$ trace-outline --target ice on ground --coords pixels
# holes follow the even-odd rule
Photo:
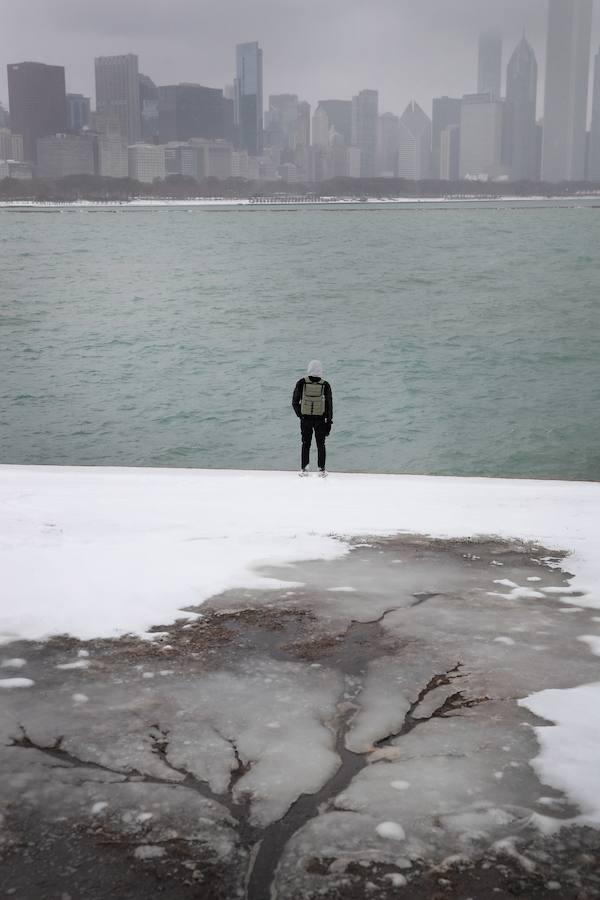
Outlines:
[[[165,856],[165,848],[157,845],[144,844],[135,848],[134,855],[137,859],[144,860],[149,860],[159,858]]]
[[[578,637],[579,641],[580,641],[588,645],[592,653],[596,656],[600,656],[600,636],[596,635],[586,635]]]
[[[376,831],[379,836],[390,840],[399,841],[403,841],[407,838],[404,829],[399,823],[393,822],[383,822],[376,826]]]
[[[33,686],[35,682],[28,678],[13,677],[13,678],[0,679],[0,689],[7,689],[5,690],[15,689],[28,688]]]
[[[450,538],[486,534],[537,541],[573,553],[568,566],[579,577],[578,590],[593,592],[567,601],[575,605],[600,607],[600,560],[595,550],[600,519],[600,485],[572,483],[371,475],[337,475],[329,481],[326,494],[317,480],[304,484],[288,473],[1,466],[0,471],[0,564],[4,586],[13,600],[0,615],[0,640],[37,639],[67,633],[84,639],[145,632],[154,624],[172,622],[220,591],[240,587],[263,589],[277,586],[254,570],[258,564],[341,557],[349,547],[330,535],[356,536],[412,532]],[[58,525],[50,537],[44,524],[50,520]]]
[[[506,645],[511,646],[515,645],[515,640],[507,636],[499,636],[494,639],[494,643],[501,643]]]
[[[75,661],[69,663],[65,663],[56,665],[56,669],[65,670],[88,669],[90,665],[90,660],[82,658]]]
[[[532,761],[532,765],[542,782],[564,792],[578,804],[582,811],[579,821],[600,825],[600,767],[598,763],[598,748],[600,744],[600,683],[593,683],[566,690],[546,690],[532,695],[518,702],[539,717],[555,724],[537,726],[535,730],[541,749],[539,753]]]
[[[27,661],[22,658],[14,658],[10,659],[4,659],[0,665],[0,668],[21,668],[25,666]]]

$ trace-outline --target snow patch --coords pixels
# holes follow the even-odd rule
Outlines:
[[[0,679],[0,689],[16,689],[32,687],[35,683],[32,679],[26,678],[13,677],[13,678]]]
[[[597,656],[600,656],[600,636],[589,636],[585,635],[578,638],[579,641],[585,643],[589,646],[592,653]]]
[[[26,664],[26,660],[22,658],[3,659],[0,668],[23,668]]]
[[[389,840],[402,841],[406,839],[405,831],[401,825],[394,822],[389,821],[378,824],[376,828],[376,831],[379,836]]]
[[[511,646],[515,644],[515,640],[507,636],[499,636],[494,639],[494,642],[500,643]]]
[[[61,664],[56,665],[56,668],[62,670],[68,670],[85,669],[89,668],[90,664],[89,660],[83,659],[79,659],[73,662]]]
[[[165,856],[165,850],[163,847],[155,845],[139,845],[134,852],[134,856],[138,859],[143,860],[147,860],[159,858]]]

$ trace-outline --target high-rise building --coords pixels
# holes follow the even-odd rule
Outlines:
[[[262,51],[257,42],[237,44],[236,51],[236,66],[234,116],[239,146],[253,156],[261,156],[263,148],[263,62]]]
[[[459,174],[461,178],[495,178],[505,174],[502,163],[503,102],[494,98],[489,92],[484,94],[466,95],[462,98],[460,129],[460,155]]]
[[[128,147],[119,134],[114,135],[108,134],[98,134],[98,174],[102,176],[116,178],[124,178],[128,177],[129,168],[128,155]]]
[[[129,177],[138,181],[146,183],[151,183],[156,179],[164,179],[166,174],[165,165],[165,148],[163,145],[145,144],[138,143],[128,147],[129,172]]]
[[[542,160],[542,180],[550,182],[573,181],[583,180],[584,174],[589,71],[593,0],[549,0],[548,32],[547,37],[543,141]]]
[[[30,162],[37,162],[37,142],[39,138],[59,133],[64,133],[67,129],[67,111],[64,67],[47,65],[34,61],[8,65],[8,83],[11,124],[12,131],[23,136],[25,159]]]
[[[438,98],[434,98],[432,106],[432,178],[445,178],[441,174],[441,137],[442,131],[456,125],[460,125],[461,99],[444,96]]]
[[[139,79],[141,122],[142,141],[148,143],[157,143],[159,140],[159,91],[152,79],[140,72]]]
[[[0,101],[0,128],[8,129],[10,126],[10,120],[9,113]]]
[[[399,117],[391,113],[385,113],[379,116],[378,131],[378,164],[377,168],[378,174],[383,177],[396,177],[398,166],[398,154],[400,143],[400,121]]]
[[[222,90],[194,84],[185,83],[176,85],[162,86],[158,89],[159,134],[161,144],[173,141],[186,141],[192,138],[223,139],[232,138],[233,122],[233,103],[224,98]]]
[[[24,161],[24,150],[23,137],[17,134],[13,134],[9,129],[0,128],[0,160],[20,161]]]
[[[374,177],[377,173],[377,147],[378,125],[378,92],[374,90],[363,90],[352,99],[352,145],[361,150],[361,177]]]
[[[490,93],[494,99],[499,99],[501,95],[502,75],[502,37],[498,31],[488,31],[481,34],[479,40],[478,69],[478,93]]]
[[[460,165],[460,125],[454,124],[443,129],[440,136],[440,153],[439,176],[440,180],[451,181],[455,181],[459,179]]]
[[[398,177],[414,180],[422,180],[431,177],[431,138],[432,134],[431,121],[418,103],[411,101],[400,118],[400,139],[398,157]]]
[[[282,150],[289,163],[297,148],[309,146],[310,140],[310,104],[299,101],[296,94],[269,95],[269,108],[265,113],[264,144],[272,150],[277,149]]]
[[[76,134],[59,134],[38,139],[37,150],[37,173],[39,177],[52,178],[60,178],[72,175],[94,175],[97,170],[97,150],[96,135],[90,132],[82,135]]]
[[[326,115],[329,129],[333,129],[337,134],[341,135],[346,146],[352,145],[352,137],[353,105],[352,101],[338,100],[322,100],[318,102],[317,110]]]
[[[507,69],[506,101],[504,110],[503,143],[503,161],[507,165],[511,180],[533,180],[536,176],[536,141],[537,63],[533,49],[523,36],[511,57]]]
[[[95,58],[96,108],[97,112],[109,119],[118,121],[121,136],[129,144],[135,144],[141,140],[141,120],[138,57],[134,54]]]
[[[68,93],[66,96],[67,104],[67,119],[68,129],[72,131],[79,131],[90,126],[90,99],[81,94]]]
[[[595,57],[593,89],[592,112],[592,117],[590,137],[589,160],[588,165],[587,180],[600,183],[600,48]]]

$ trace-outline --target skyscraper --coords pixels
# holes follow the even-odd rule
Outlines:
[[[429,178],[431,174],[431,121],[418,103],[411,101],[400,118],[400,138],[398,158],[398,177],[414,180],[421,180]]]
[[[374,90],[363,90],[352,99],[352,145],[361,150],[361,177],[374,177],[377,173],[377,147],[378,125],[378,92]]]
[[[9,101],[12,131],[23,136],[25,159],[30,162],[37,162],[37,142],[39,138],[67,131],[67,110],[64,67],[32,62],[24,62],[7,66],[8,78]]]
[[[159,94],[158,89],[152,79],[144,74],[139,73],[139,83],[140,101],[141,119],[142,141],[149,143],[157,143],[159,139]]]
[[[262,51],[257,42],[237,44],[236,51],[236,66],[234,116],[239,146],[253,156],[258,156],[262,154],[263,146],[263,62]]]
[[[503,161],[507,166],[512,180],[533,180],[536,176],[536,137],[537,63],[533,49],[523,36],[511,57],[507,69],[507,80],[504,122],[503,145]]]
[[[232,115],[232,103],[224,98],[221,89],[206,87],[199,84],[184,84],[160,86],[158,90],[159,96],[158,106],[160,142],[165,143],[172,141],[186,141],[192,138],[231,138],[233,126]]]
[[[398,168],[398,153],[400,142],[400,121],[399,117],[391,113],[385,113],[379,116],[378,131],[378,157],[377,174],[384,177],[396,177]]]
[[[502,56],[502,36],[496,31],[488,31],[481,34],[479,40],[478,71],[478,93],[489,93],[496,99],[501,98]]]
[[[141,120],[138,57],[134,53],[120,56],[100,57],[95,59],[96,111],[108,119],[118,121],[121,137],[131,145],[141,141]]]
[[[90,99],[81,94],[74,94],[70,93],[66,95],[67,105],[68,128],[73,131],[79,131],[90,125]]]
[[[459,173],[461,178],[494,178],[503,174],[502,159],[503,101],[495,99],[490,93],[466,95],[462,99],[460,130],[460,158]]]
[[[593,0],[549,0],[545,90],[543,147],[542,154],[542,180],[550,182],[575,181],[584,179],[587,107]]]
[[[444,96],[439,98],[434,98],[432,106],[432,178],[441,178],[441,135],[443,131],[454,126],[459,126],[461,111],[461,99]]]
[[[593,89],[592,114],[589,161],[587,179],[591,181],[600,182],[600,48],[595,57]]]
[[[345,144],[349,147],[352,143],[352,101],[338,100],[323,100],[319,101],[317,109],[325,112],[329,122],[329,127],[342,137]]]

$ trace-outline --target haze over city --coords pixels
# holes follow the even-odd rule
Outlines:
[[[6,63],[33,60],[66,66],[67,90],[94,97],[94,56],[137,53],[141,69],[159,85],[188,81],[218,87],[232,82],[235,67],[234,50],[236,43],[258,40],[264,51],[264,94],[292,92],[314,105],[325,97],[349,98],[365,87],[379,90],[379,110],[401,113],[412,98],[430,114],[433,96],[459,96],[476,90],[478,34],[486,28],[498,28],[504,39],[504,66],[525,29],[539,64],[538,102],[543,96],[547,0],[424,0],[416,5],[412,0],[380,0],[367,4],[360,0],[329,0],[325,3],[290,0],[257,0],[251,4],[238,0],[226,0],[218,4],[192,0],[137,0],[82,3],[77,0],[29,0],[28,4],[10,6],[3,0],[3,26],[0,33],[0,101],[7,101]],[[592,58],[600,43],[600,7],[596,5],[592,35]]]

